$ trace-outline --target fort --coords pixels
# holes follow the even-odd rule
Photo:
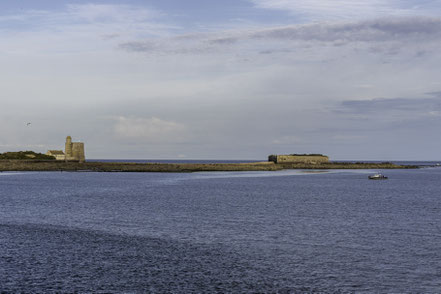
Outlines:
[[[65,147],[65,153],[61,150],[48,150],[46,154],[47,155],[55,157],[56,160],[67,161],[74,161],[82,163],[86,162],[85,161],[84,143],[82,142],[72,142],[72,140],[71,136],[67,136],[66,138]]]
[[[321,154],[291,154],[287,155],[271,155],[268,157],[268,161],[271,161],[277,164],[291,163],[295,163],[316,164],[329,163],[329,157]]]

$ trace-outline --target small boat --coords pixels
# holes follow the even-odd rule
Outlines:
[[[389,178],[385,176],[380,173],[378,173],[373,175],[372,175],[368,177],[369,179],[374,180],[384,180]]]

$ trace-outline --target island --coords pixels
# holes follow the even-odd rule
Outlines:
[[[190,172],[213,171],[274,171],[288,169],[306,169],[310,170],[343,169],[391,169],[418,168],[418,166],[410,165],[399,165],[387,162],[382,163],[342,162],[333,162],[316,164],[298,163],[280,164],[272,162],[236,163],[142,163],[120,162],[70,162],[50,160],[0,160],[0,171],[73,171],[114,172]]]
[[[417,168],[419,166],[411,165],[400,165],[388,162],[377,163],[371,162],[338,162],[330,161],[328,156],[320,154],[294,154],[280,155],[274,154],[269,156],[267,161],[239,163],[146,163],[120,162],[110,162],[88,161],[86,160],[83,142],[73,142],[71,137],[67,135],[65,143],[65,151],[61,150],[48,150],[46,154],[37,153],[32,151],[25,151],[0,153],[0,172],[7,171],[64,171],[117,172],[191,172],[214,171],[275,171],[289,169],[316,170],[339,169],[394,169]]]
[[[93,172],[191,172],[214,171],[275,171],[289,169],[320,170],[335,169],[391,169],[418,168],[418,166],[408,165],[399,165],[387,162],[379,163],[347,162],[311,162],[309,157],[303,161],[289,162],[276,162],[272,161],[241,163],[143,163],[121,162],[72,161],[49,159],[37,159],[39,155],[34,158],[16,159],[0,159],[0,172],[5,171],[75,171],[84,172],[88,171]]]

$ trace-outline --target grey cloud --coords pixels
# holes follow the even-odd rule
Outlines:
[[[232,45],[239,46],[248,42],[263,42],[262,46],[271,47],[271,41],[278,42],[284,42],[285,46],[294,46],[307,47],[315,44],[319,46],[323,44],[337,47],[344,46],[350,43],[364,43],[368,44],[367,50],[373,53],[382,53],[388,55],[396,55],[404,48],[403,43],[415,45],[416,44],[439,43],[441,39],[441,18],[417,17],[402,17],[389,19],[382,18],[377,20],[341,23],[327,23],[303,25],[296,25],[274,28],[207,33],[182,35],[164,39],[126,42],[119,45],[120,48],[130,51],[151,53],[155,52],[176,53],[213,52],[219,50],[225,50],[225,45]],[[426,55],[428,50],[420,49],[413,55],[420,57]],[[270,53],[275,48],[260,48],[258,52]]]
[[[335,111],[331,112],[332,122],[329,126],[318,130],[319,133],[325,134],[365,135],[370,139],[365,141],[363,147],[373,142],[384,142],[389,141],[390,146],[395,145],[397,150],[404,147],[398,141],[415,144],[419,142],[426,142],[424,147],[438,145],[437,140],[433,141],[427,141],[426,138],[428,138],[438,131],[439,125],[441,121],[441,100],[438,98],[428,98],[423,96],[422,98],[401,98],[361,100],[357,101],[353,100],[342,101]],[[365,152],[370,152],[368,148]]]
[[[118,48],[131,52],[153,53],[164,54],[188,54],[207,53],[215,51],[215,43],[211,42],[195,43],[188,43],[178,42],[175,38],[170,40],[158,40],[157,42],[149,41],[135,41],[122,43],[118,45]]]
[[[238,40],[237,38],[231,37],[222,37],[224,38],[212,39],[214,40],[209,40],[210,43],[215,44],[221,44],[219,45],[228,44],[233,44],[237,42]]]
[[[153,43],[153,42],[148,41],[144,41],[142,42],[127,42],[119,44],[119,48],[124,49],[128,51],[139,52],[151,52],[155,51],[160,48]]]
[[[341,102],[338,112],[347,112],[353,114],[382,113],[395,111],[410,112],[422,112],[441,111],[441,99],[437,98],[389,98],[391,99],[377,98],[379,99],[363,100],[349,100]],[[441,96],[438,91],[433,93]]]
[[[436,98],[440,98],[441,100],[441,91],[437,91],[433,92],[429,92],[424,94],[429,95]]]
[[[267,54],[284,53],[289,53],[294,52],[294,50],[286,49],[276,49],[272,50],[263,50],[259,52],[259,54],[263,54],[263,55]]]
[[[441,37],[441,18],[413,17],[411,18],[379,19],[372,21],[355,22],[339,24],[317,24],[287,27],[283,28],[270,29],[253,33],[250,37],[258,39],[271,39],[294,40],[308,41],[337,42],[338,46],[345,42],[361,41],[365,42],[378,41],[387,41],[404,38],[415,37],[423,39],[429,36],[434,36]]]
[[[122,35],[117,33],[113,33],[111,34],[104,34],[100,37],[104,40],[110,40],[118,38]]]
[[[213,36],[209,33],[188,33],[186,34],[178,35],[171,38],[171,39],[175,40],[184,41],[198,41],[205,40]]]

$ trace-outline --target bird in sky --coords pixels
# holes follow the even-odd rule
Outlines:
[[[32,124],[30,123],[29,121],[26,125],[28,126]]]

